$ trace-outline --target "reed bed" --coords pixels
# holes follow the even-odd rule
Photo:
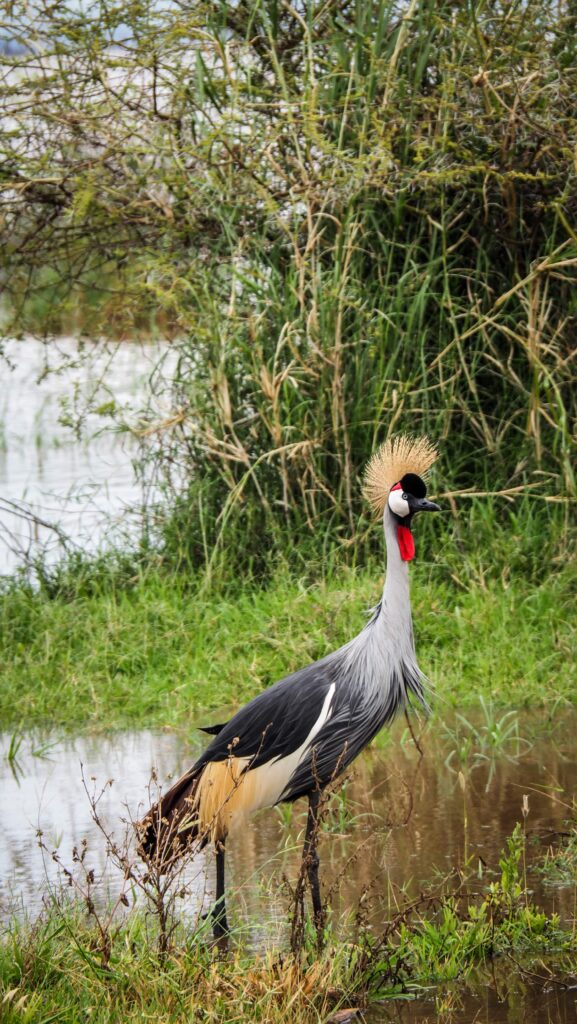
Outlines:
[[[525,529],[554,540],[548,555],[567,553],[575,498],[577,248],[575,170],[577,58],[572,4],[545,0],[459,4],[426,0],[263,2],[119,5],[53,12],[37,0],[29,6],[12,5],[13,34],[35,46],[7,58],[0,100],[14,128],[4,140],[4,275],[12,300],[11,330],[37,325],[33,313],[44,300],[42,322],[54,331],[89,288],[92,328],[127,336],[149,317],[173,336],[179,359],[169,386],[153,378],[167,414],[142,419],[143,470],[161,478],[172,499],[172,514],[150,528],[179,564],[202,564],[215,574],[262,574],[277,557],[355,560],[373,546],[360,499],[359,472],[376,444],[394,430],[424,431],[441,440],[442,463],[432,485],[470,525],[476,496],[495,495],[485,532],[491,535],[522,514]]]

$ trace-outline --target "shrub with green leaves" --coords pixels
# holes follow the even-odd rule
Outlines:
[[[460,3],[431,0],[326,0],[220,2],[57,5],[11,3],[8,32],[23,48],[7,57],[0,97],[10,128],[1,141],[5,213],[0,238],[5,284],[12,297],[10,330],[70,326],[125,335],[153,324],[172,335],[179,356],[163,419],[147,422],[148,456],[170,490],[186,493],[164,531],[165,545],[184,561],[260,571],[272,551],[287,553],[295,539],[320,558],[336,544],[347,558],[365,546],[358,473],[376,443],[392,430],[426,431],[442,441],[442,487],[472,492],[507,491],[488,525],[510,523],[506,498],[526,493],[524,528],[554,534],[553,551],[563,550],[575,491],[575,333],[577,255],[575,165],[577,63],[574,6],[539,0]],[[217,554],[226,535],[226,557]]]

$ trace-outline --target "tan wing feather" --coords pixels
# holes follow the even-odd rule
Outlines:
[[[366,498],[378,516],[382,514],[391,489],[406,473],[413,473],[423,478],[438,456],[438,451],[435,445],[425,436],[414,437],[409,435],[399,435],[388,439],[373,455],[365,470],[363,491]]]
[[[197,807],[199,832],[214,841],[225,838],[233,825],[241,822],[246,814],[250,814],[257,804],[255,789],[257,771],[247,770],[251,758],[236,758],[232,756],[223,761],[207,763],[202,773],[197,793]]]

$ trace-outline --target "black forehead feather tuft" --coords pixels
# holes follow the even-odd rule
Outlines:
[[[400,482],[404,492],[408,493],[417,498],[425,498],[427,491],[426,485],[422,478],[415,474],[411,473],[407,473],[402,478]]]

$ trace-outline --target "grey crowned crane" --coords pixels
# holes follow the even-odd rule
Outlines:
[[[321,789],[343,771],[386,723],[413,698],[425,707],[424,678],[417,665],[412,628],[408,564],[415,552],[411,523],[416,513],[440,510],[427,496],[423,478],[438,454],[428,438],[399,436],[385,442],[368,463],[365,478],[365,494],[377,514],[382,517],[387,553],[387,570],[382,598],[362,631],[338,650],[275,683],[238,711],[228,723],[205,730],[215,736],[195,764],[166,792],[139,825],[140,849],[147,858],[156,858],[161,870],[195,842],[201,846],[211,841],[216,849],[216,902],[212,914],[215,939],[228,934],[225,903],[225,840],[255,810],[308,796],[309,806],[303,856],[309,876],[316,927],[323,921],[316,849],[317,814]]]

